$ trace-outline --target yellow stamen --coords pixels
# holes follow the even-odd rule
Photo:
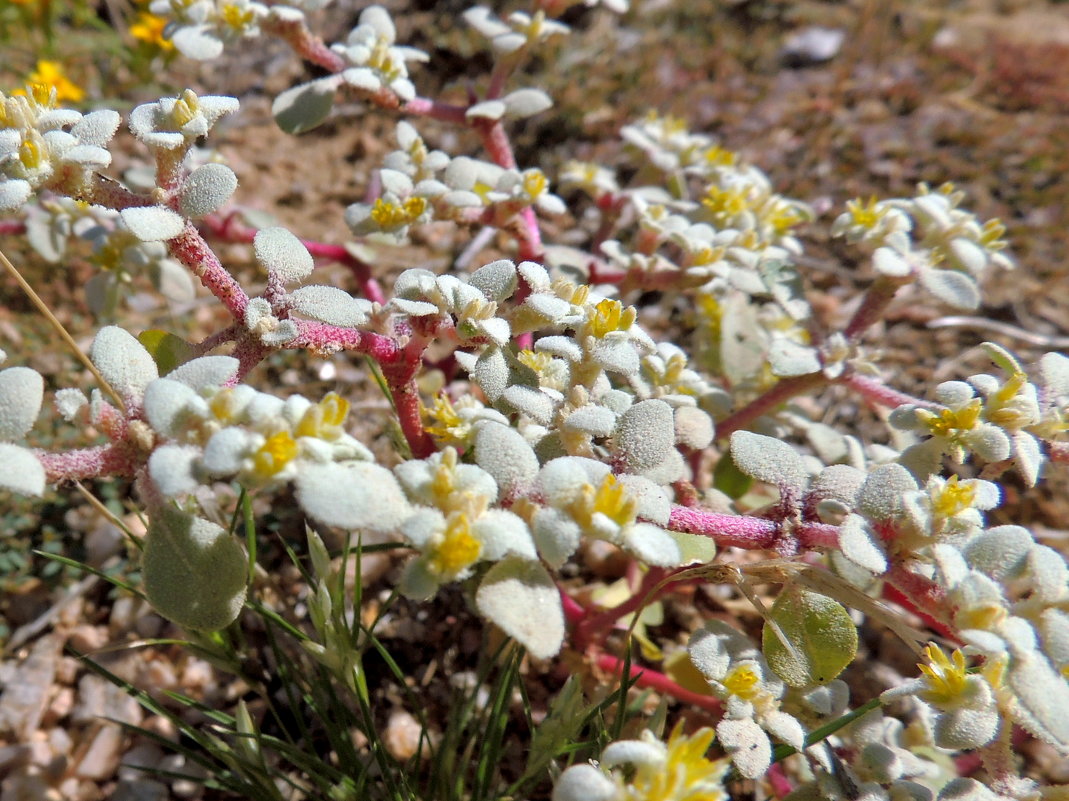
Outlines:
[[[334,392],[329,392],[319,404],[314,405],[307,409],[296,427],[295,432],[298,437],[305,436],[331,440],[337,438],[341,432],[341,427],[347,417],[349,410],[349,402]]]
[[[964,654],[959,648],[952,652],[952,660],[937,646],[930,644],[924,650],[928,663],[919,663],[918,667],[927,679],[928,687],[924,694],[929,701],[936,704],[945,704],[958,700],[965,687],[967,674]]]
[[[611,332],[628,330],[634,322],[637,316],[634,307],[623,307],[619,301],[611,299],[605,299],[596,304],[594,312],[591,316],[589,322],[591,334],[597,338],[602,338]]]
[[[755,697],[761,688],[761,679],[751,665],[743,664],[732,669],[722,682],[726,689],[732,694],[744,700],[749,700]]]
[[[472,564],[478,559],[482,549],[481,544],[471,533],[468,517],[463,513],[454,513],[449,516],[445,533],[441,543],[437,545],[429,561],[430,568],[435,573],[444,577],[454,577]]]
[[[254,457],[254,468],[257,473],[266,476],[273,476],[282,470],[297,454],[297,446],[289,431],[282,431],[273,435],[259,448]]]
[[[973,485],[960,482],[958,476],[954,475],[950,477],[942,488],[933,493],[932,502],[933,511],[937,516],[945,518],[952,517],[971,507],[975,501],[976,491]]]

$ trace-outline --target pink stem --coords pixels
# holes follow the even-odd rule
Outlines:
[[[558,585],[558,589],[561,599],[562,606],[566,620],[570,624],[575,625],[581,622],[587,616],[587,610]]]
[[[773,796],[778,799],[784,798],[792,792],[793,788],[791,781],[785,774],[782,762],[778,762],[771,765],[765,777],[769,782]]]
[[[794,533],[800,545],[806,549],[837,549],[839,545],[839,531],[838,526],[823,523],[811,522],[805,522],[795,528]]]
[[[317,355],[324,356],[345,350],[367,354],[383,367],[396,364],[400,360],[402,352],[395,341],[389,337],[379,334],[310,321],[296,320],[298,331],[297,337],[286,344],[287,349],[308,349]]]
[[[913,281],[913,276],[899,277],[893,277],[880,274],[868,289],[859,307],[845,329],[844,334],[849,341],[854,342],[870,327],[880,319],[900,287]]]
[[[34,455],[41,463],[45,470],[47,483],[63,481],[78,480],[108,476],[132,476],[144,462],[144,454],[140,454],[131,446],[124,442],[110,444],[60,453],[52,453],[35,450]]]
[[[891,586],[903,594],[918,612],[932,617],[936,621],[947,621],[949,616],[945,589],[927,577],[911,571],[901,564],[894,564],[883,577]]]
[[[875,405],[891,408],[909,404],[929,408],[934,408],[935,404],[918,399],[889,387],[878,380],[852,372],[848,372],[834,382],[847,387],[858,393],[866,400]]]
[[[128,208],[152,206],[157,205],[158,201],[150,195],[142,195],[132,192],[116,181],[108,179],[100,175],[95,175],[91,190],[85,198],[78,198],[115,210],[120,210]]]
[[[774,410],[796,396],[829,383],[829,379],[820,371],[808,374],[783,379],[763,394],[716,424],[716,434],[719,439],[725,438],[735,431],[744,428],[761,416]]]
[[[884,583],[882,593],[885,599],[901,606],[909,612],[915,614],[924,621],[927,626],[951,641],[958,643],[959,639],[954,631],[945,623],[934,615],[924,611],[907,595],[901,590],[889,583]]]
[[[666,576],[666,570],[662,568],[651,568],[643,577],[639,585],[627,600],[611,608],[592,614],[588,610],[583,620],[577,625],[574,635],[574,641],[584,647],[595,639],[604,640],[615,623],[623,617],[632,614],[655,599],[649,595]]]
[[[468,124],[466,116],[467,107],[453,105],[417,96],[400,107],[401,112],[417,116],[423,116],[460,125]]]
[[[359,282],[363,295],[369,300],[382,304],[386,303],[386,297],[377,281],[373,276],[370,265],[354,256],[342,245],[328,243],[305,239],[300,239],[302,243],[313,257],[328,259],[348,267]],[[214,215],[205,218],[202,223],[213,235],[232,242],[252,243],[258,230],[240,223],[236,214],[230,214],[224,218]]]
[[[270,351],[251,336],[246,335],[239,338],[232,354],[239,362],[239,367],[235,374],[226,382],[226,386],[234,386],[243,381],[248,374],[261,362]]]
[[[675,698],[680,701],[703,709],[718,715],[722,714],[722,704],[720,700],[712,696],[694,692],[683,687],[658,671],[648,668],[632,665],[628,677],[636,680],[638,687],[647,687]],[[596,665],[601,669],[616,675],[623,675],[624,661],[610,654],[602,653],[596,657]]]
[[[433,440],[423,428],[420,400],[414,377],[422,365],[422,356],[428,343],[428,337],[416,334],[402,350],[393,339],[376,333],[338,327],[322,323],[298,320],[298,337],[289,342],[285,347],[309,350],[319,355],[329,355],[344,349],[366,354],[378,363],[389,387],[400,425],[414,458],[425,458],[436,451]]]
[[[234,341],[245,332],[243,326],[232,325],[223,330],[209,336],[200,342],[194,345],[194,356],[198,357],[206,354],[220,346]]]
[[[433,440],[423,427],[419,395],[415,380],[411,379],[403,383],[397,383],[390,380],[388,371],[384,370],[391,392],[401,429],[409,445],[413,458],[424,459],[437,451]]]
[[[696,507],[672,506],[668,527],[672,530],[712,537],[719,547],[731,546],[747,549],[762,549],[772,547],[778,535],[778,527],[776,522],[762,518],[706,512]]]
[[[475,120],[473,126],[482,139],[483,144],[491,158],[497,165],[505,169],[517,169],[517,164],[506,131],[500,121]],[[520,260],[542,261],[545,256],[540,231],[534,209],[528,206],[518,212],[522,225],[518,237]]]
[[[24,234],[26,230],[26,226],[24,222],[20,220],[10,219],[5,220],[0,220],[0,235],[17,235]]]
[[[238,323],[243,323],[249,298],[240,286],[222,265],[218,258],[191,223],[187,223],[185,232],[166,242],[171,255],[186,266],[217,299],[224,304]]]
[[[283,21],[274,20],[263,27],[266,31],[285,40],[300,57],[332,73],[339,73],[349,65],[343,56],[333,51],[317,36],[308,29],[303,20]]]

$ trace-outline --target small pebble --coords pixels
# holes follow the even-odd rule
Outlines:
[[[845,39],[845,31],[821,26],[808,26],[792,33],[785,40],[779,56],[787,67],[802,67],[826,62],[834,58],[839,52]]]
[[[109,778],[115,773],[120,761],[123,742],[122,730],[117,726],[109,724],[100,727],[82,758],[75,769],[75,774],[83,778],[101,780]]]
[[[408,760],[420,750],[422,727],[415,717],[405,710],[395,710],[390,716],[384,734],[384,743],[389,754],[396,759],[403,762]],[[421,757],[429,756],[429,743],[424,739]]]

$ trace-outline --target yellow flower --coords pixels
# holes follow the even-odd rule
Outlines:
[[[472,534],[468,516],[460,511],[449,514],[446,530],[431,552],[429,566],[432,572],[442,577],[451,579],[457,576],[478,560],[482,550],[482,543]]]
[[[714,733],[711,728],[702,728],[689,737],[683,735],[681,724],[676,726],[668,741],[664,762],[660,764],[638,764],[633,778],[625,790],[626,798],[632,801],[719,801],[728,798],[721,782],[730,764],[726,758],[714,761],[706,758],[705,754],[713,741]]]
[[[281,431],[270,437],[258,450],[254,455],[254,471],[263,478],[270,478],[282,470],[297,454],[297,445],[288,431]]]
[[[592,524],[594,515],[600,512],[622,528],[635,521],[639,503],[628,494],[625,487],[613,474],[609,473],[596,488],[590,484],[585,484],[581,489],[579,494],[569,507],[573,517],[582,528],[589,528]]]
[[[136,22],[130,26],[129,30],[131,35],[138,40],[163,51],[170,51],[174,49],[173,43],[163,35],[167,20],[157,15],[144,11],[140,11]]]
[[[58,101],[80,102],[85,96],[85,91],[66,76],[62,66],[59,62],[44,60],[39,60],[34,71],[30,75],[27,80],[31,86],[42,85],[56,90],[56,97]]]
[[[924,675],[928,688],[921,696],[930,703],[941,705],[949,704],[960,698],[966,687],[967,669],[964,655],[961,650],[954,650],[950,658],[936,645],[930,644],[924,650],[928,663],[918,663],[918,667]]]

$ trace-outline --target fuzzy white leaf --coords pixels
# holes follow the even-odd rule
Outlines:
[[[981,298],[978,286],[975,280],[966,274],[952,270],[934,269],[929,269],[921,272],[919,282],[922,286],[938,299],[956,308],[970,310],[978,308]]]
[[[491,402],[496,402],[508,386],[509,372],[508,363],[502,350],[496,346],[487,348],[479,357],[471,376]]]
[[[900,509],[902,496],[917,490],[917,483],[907,470],[899,464],[892,463],[877,468],[871,472],[862,485],[857,498],[858,508],[863,514],[871,519],[879,521],[892,518]]]
[[[815,373],[821,369],[821,363],[816,350],[783,338],[776,338],[769,348],[768,359],[773,374],[780,377],[790,377]]]
[[[294,311],[305,316],[336,326],[356,328],[366,323],[371,309],[371,302],[353,297],[343,290],[333,287],[313,285],[297,289],[289,295]]]
[[[505,116],[514,119],[521,119],[535,115],[552,107],[553,103],[548,94],[541,90],[532,88],[524,88],[510,93],[502,98],[505,105]]]
[[[553,401],[544,393],[538,389],[520,385],[514,385],[506,388],[501,395],[501,400],[518,411],[528,416],[537,423],[541,425],[549,425],[553,415],[554,407]]]
[[[677,443],[693,450],[702,450],[710,445],[714,436],[714,427],[712,419],[705,411],[691,406],[683,406],[676,409],[674,415],[675,434]]]
[[[206,28],[201,26],[185,26],[177,29],[171,37],[172,42],[177,50],[189,59],[206,61],[218,58],[223,52],[223,42],[218,38],[210,34]]]
[[[39,413],[43,399],[44,382],[42,376],[34,370],[23,366],[17,366],[0,371],[0,440],[17,440],[24,436],[33,426]]]
[[[472,273],[469,279],[470,285],[478,289],[490,301],[499,302],[511,297],[515,291],[518,283],[518,275],[515,264],[511,261],[506,259],[501,259],[485,265]]]
[[[194,468],[201,455],[199,449],[193,446],[173,445],[165,445],[156,449],[149,458],[148,465],[149,474],[160,493],[167,497],[173,497],[194,492],[198,485],[194,472]]]
[[[89,357],[111,387],[126,399],[139,399],[143,396],[148,385],[159,377],[157,366],[145,347],[132,335],[124,330],[115,326],[107,326],[98,332],[90,348]]]
[[[617,798],[618,790],[616,784],[599,769],[588,763],[582,763],[571,766],[563,772],[553,787],[551,801],[613,801]]]
[[[588,404],[569,414],[564,423],[565,430],[583,432],[595,437],[605,437],[610,435],[616,427],[617,416],[610,410],[602,406]]]
[[[1056,671],[1042,652],[1031,651],[1016,655],[1011,660],[1006,675],[1006,683],[1013,692],[1019,714],[1018,722],[1031,733],[1054,746],[1064,754],[1069,754],[1069,715],[1064,714],[1069,708],[1069,682]]]
[[[532,656],[539,659],[547,659],[557,654],[563,642],[565,630],[563,613],[559,591],[549,574],[539,563],[515,557],[509,557],[493,566],[486,574],[476,593],[476,606],[480,613],[525,647]]]
[[[297,135],[313,129],[323,123],[331,112],[339,80],[332,76],[294,87],[283,92],[277,96],[272,105],[272,114],[280,129],[292,135]]]
[[[794,448],[780,440],[746,431],[737,431],[732,434],[730,441],[731,456],[737,466],[743,473],[766,483],[799,491],[806,486],[807,472],[801,457]]]
[[[664,529],[649,523],[636,523],[624,528],[621,545],[646,564],[663,567],[673,567],[681,564],[682,556],[678,544],[671,534]]]
[[[674,419],[671,407],[662,400],[644,400],[630,407],[619,419],[615,435],[615,448],[623,457],[629,472],[640,473],[657,466],[666,460],[674,448],[675,438]]]
[[[200,166],[189,175],[179,196],[179,210],[184,217],[195,219],[200,218],[217,210],[227,202],[237,188],[238,180],[233,170],[223,164],[209,163]]]
[[[309,276],[315,267],[312,257],[303,243],[294,234],[282,227],[269,227],[257,232],[254,239],[254,251],[256,259],[265,269],[276,274],[286,283],[300,281]]]
[[[172,509],[166,509],[149,525],[142,560],[143,578],[148,599],[160,614],[186,628],[202,630],[217,630],[225,627],[235,620],[244,603],[248,568],[245,552],[236,539],[219,526],[206,520],[193,517]]]
[[[121,211],[120,216],[123,222],[133,235],[142,241],[165,241],[178,236],[185,230],[186,221],[178,213],[162,206],[128,208]]]
[[[768,737],[753,719],[745,718],[737,720],[723,720],[716,726],[717,740],[730,757],[737,770],[745,778],[756,779],[763,775],[771,763],[772,749]]]
[[[145,390],[143,403],[146,417],[151,427],[157,432],[166,436],[172,436],[179,433],[187,410],[201,408],[206,409],[206,404],[193,388],[182,382],[165,378],[151,382]]]
[[[510,427],[491,422],[478,425],[474,442],[475,460],[478,465],[493,477],[497,484],[501,498],[508,498],[525,490],[534,480],[539,471],[539,463],[532,448],[519,432]]]
[[[875,575],[881,575],[887,571],[888,565],[886,557],[864,520],[858,515],[849,515],[839,527],[839,546],[842,553],[850,562],[863,568]]]
[[[381,466],[364,462],[351,462],[343,464],[311,465],[301,471],[296,480],[298,502],[311,517],[322,523],[352,530],[365,530],[386,533],[396,530],[410,511],[409,504],[392,473]]]
[[[1012,434],[1013,452],[1015,463],[1023,478],[1026,485],[1030,487],[1035,486],[1044,462],[1044,457],[1039,442],[1036,437],[1025,431],[1019,431]]]
[[[46,481],[46,473],[39,460],[27,449],[13,444],[0,442],[0,488],[25,496],[39,497],[43,494]]]
[[[238,371],[240,363],[235,357],[217,355],[200,357],[179,366],[166,375],[167,379],[178,381],[196,390],[208,387],[219,387],[225,385]]]
[[[500,100],[489,100],[475,104],[468,108],[464,116],[469,119],[480,119],[499,120],[506,115],[507,108],[506,103]]]

